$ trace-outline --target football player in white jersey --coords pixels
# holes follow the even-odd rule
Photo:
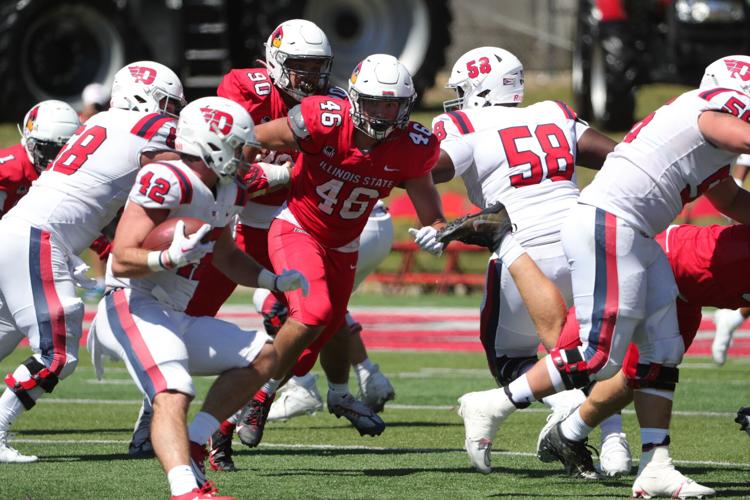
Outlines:
[[[482,210],[501,201],[516,227],[512,236],[506,237],[490,257],[480,324],[480,337],[485,349],[490,370],[499,385],[504,387],[536,363],[540,338],[547,349],[554,347],[561,323],[553,323],[554,328],[538,328],[530,316],[520,292],[514,281],[515,273],[522,272],[529,256],[560,291],[565,305],[570,306],[573,300],[568,265],[560,240],[560,227],[568,211],[575,203],[579,195],[574,170],[576,164],[599,169],[616,143],[581,121],[565,103],[558,101],[545,101],[525,107],[517,107],[523,100],[523,66],[511,52],[495,47],[481,47],[467,52],[454,63],[448,86],[456,89],[459,98],[445,103],[446,112],[433,119],[433,132],[441,141],[441,157],[432,174],[437,180],[446,181],[457,175],[461,176],[471,201]],[[585,397],[581,391],[570,391],[545,400],[555,411],[563,412],[578,405]],[[491,443],[467,439],[466,448],[479,447],[473,452],[489,456]],[[625,457],[611,472],[620,472],[631,467],[627,447],[613,454]],[[489,462],[481,461],[479,471],[490,472]],[[610,434],[622,430],[608,427],[603,440]],[[548,286],[550,282],[545,279],[540,287]],[[540,303],[546,308],[550,303],[545,300]]]
[[[600,173],[581,194],[579,204],[572,208],[562,227],[562,243],[569,260],[582,345],[579,349],[555,350],[508,386],[507,392],[495,390],[468,394],[460,398],[466,429],[476,437],[492,440],[499,424],[518,407],[564,389],[611,377],[619,371],[629,341],[638,344],[640,359],[634,378],[623,382],[634,388],[634,399],[640,423],[643,448],[638,475],[632,487],[634,497],[669,496],[684,498],[712,495],[716,492],[687,478],[674,468],[668,450],[671,407],[684,347],[677,325],[675,308],[676,286],[667,258],[653,238],[670,224],[684,204],[705,193],[719,211],[743,224],[750,224],[750,193],[742,189],[729,177],[729,166],[739,154],[750,154],[750,56],[727,56],[707,66],[700,88],[683,94],[640,121],[608,157]],[[571,468],[579,467],[583,457],[581,442],[589,432],[595,405],[587,400],[578,410],[548,433],[539,445]]]
[[[8,387],[0,398],[0,462],[34,462],[36,457],[22,455],[7,445],[7,433],[14,420],[26,409],[30,409],[44,392],[51,392],[60,379],[70,374],[77,364],[78,345],[82,329],[83,305],[75,292],[75,284],[83,279],[84,265],[77,255],[90,245],[123,205],[140,165],[156,158],[174,156],[172,152],[158,152],[169,147],[174,131],[174,120],[160,112],[174,110],[184,102],[181,82],[171,70],[157,63],[145,61],[127,65],[116,74],[112,91],[112,110],[97,115],[76,131],[51,164],[34,183],[27,194],[0,220],[0,239],[3,243],[0,262],[4,271],[0,277],[0,344],[9,336],[20,338],[19,333],[28,338],[34,354],[4,379]]]
[[[293,269],[274,275],[235,246],[230,225],[243,208],[246,200],[246,187],[235,179],[243,147],[256,144],[251,117],[238,103],[219,97],[206,97],[188,104],[179,116],[175,143],[181,159],[148,164],[140,170],[117,229],[107,277],[108,292],[100,304],[92,327],[90,344],[97,367],[102,350],[115,353],[124,360],[133,379],[153,406],[152,445],[168,477],[173,499],[218,498],[212,484],[206,481],[204,467],[207,442],[222,420],[234,413],[271,375],[276,366],[276,354],[270,339],[264,332],[244,331],[235,325],[209,316],[190,316],[184,312],[198,285],[199,278],[210,262],[220,271],[241,285],[262,287],[281,292],[308,287],[305,278]],[[173,217],[193,217],[207,222],[193,234],[185,235],[183,222],[177,222],[171,246],[162,251],[143,248],[144,239],[160,222]],[[206,396],[204,404],[187,430],[186,422],[188,404],[195,394],[190,374],[219,375]]]

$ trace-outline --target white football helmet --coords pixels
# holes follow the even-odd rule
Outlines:
[[[385,139],[395,128],[405,128],[408,123],[411,110],[417,96],[409,71],[394,56],[383,54],[374,54],[366,58],[357,65],[351,75],[349,82],[349,99],[351,103],[351,115],[355,126],[369,136],[378,140]]]
[[[332,53],[330,44],[324,32],[314,23],[300,19],[293,19],[282,23],[272,33],[265,44],[266,50],[266,65],[270,76],[275,85],[298,101],[305,97],[324,91],[327,87],[332,64]]]
[[[185,106],[179,117],[176,132],[176,149],[190,155],[199,157],[214,171],[222,183],[232,182],[241,163],[241,148],[246,145],[260,146],[255,139],[254,124],[248,112],[236,102],[220,97],[205,97],[196,100]]]
[[[523,99],[524,87],[524,80],[523,67],[519,59],[507,50],[495,47],[480,47],[469,51],[460,57],[453,66],[450,77],[446,86],[455,90],[458,98],[444,102],[444,110],[466,109],[500,104],[521,103]]]
[[[127,65],[118,71],[115,75],[112,89],[110,107],[115,108],[145,112],[157,112],[171,115],[176,117],[180,110],[186,103],[183,90],[183,86],[178,76],[169,68],[161,64],[151,61],[139,61]],[[173,113],[169,111],[170,100],[177,107]]]
[[[750,95],[750,56],[742,55],[734,55],[721,58],[707,66],[700,84],[700,89],[722,87],[737,90],[746,94]]]
[[[63,101],[55,100],[46,100],[35,105],[27,112],[19,129],[21,136],[21,142],[35,168],[39,172],[43,171],[56,156],[69,139],[81,125],[78,115],[72,107]]]

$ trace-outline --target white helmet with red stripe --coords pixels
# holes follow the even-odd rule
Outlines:
[[[521,103],[523,99],[524,89],[524,78],[523,67],[519,59],[509,51],[496,47],[480,47],[469,51],[460,57],[453,66],[448,82],[446,86],[455,90],[458,98],[444,102],[444,110],[467,109],[491,105]]]
[[[112,89],[110,107],[152,113],[157,112],[171,115],[176,117],[180,110],[186,103],[182,84],[178,76],[169,68],[161,64],[151,61],[139,61],[127,65],[118,71],[115,75]]]
[[[355,126],[369,136],[379,140],[386,138],[394,129],[407,127],[412,107],[417,96],[411,75],[404,65],[393,56],[384,54],[374,54],[366,58],[357,65],[351,75],[349,82],[349,99],[351,103],[351,115]]]
[[[734,55],[720,58],[706,67],[700,86],[701,89],[720,87],[737,90],[750,96],[750,56],[742,55]]]
[[[309,21],[301,19],[293,19],[281,23],[272,33],[265,44],[266,50],[266,62],[268,73],[275,85],[298,101],[307,96],[313,95],[326,90],[332,65],[332,52],[330,44],[324,32],[315,24]]]
[[[231,182],[241,162],[242,147],[246,145],[258,146],[254,131],[254,124],[248,112],[236,102],[220,97],[204,97],[190,103],[180,112],[176,132],[176,149],[184,153],[201,158],[216,174],[223,183]]]
[[[63,101],[55,100],[46,100],[35,105],[25,115],[22,126],[19,130],[22,136],[21,142],[36,170],[40,172],[56,157],[60,150],[80,126],[79,116],[72,107]]]

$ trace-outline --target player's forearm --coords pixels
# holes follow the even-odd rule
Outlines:
[[[212,264],[231,280],[240,285],[254,287],[258,287],[258,276],[264,268],[248,255],[238,249],[234,249],[224,254],[215,253]]]
[[[111,268],[114,276],[122,278],[138,278],[146,276],[154,272],[149,266],[149,257],[150,251],[138,247],[122,248],[122,249],[115,247],[112,252],[112,264]]]

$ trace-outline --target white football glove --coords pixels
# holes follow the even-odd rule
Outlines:
[[[199,262],[205,255],[213,250],[214,242],[206,243],[202,243],[201,239],[211,231],[212,227],[208,224],[204,224],[193,234],[186,236],[184,232],[185,225],[183,221],[179,220],[175,225],[173,240],[168,249],[163,251],[160,256],[161,260],[165,268],[174,269],[182,267],[186,265]]]
[[[284,292],[301,289],[303,296],[307,296],[309,291],[309,284],[303,274],[295,270],[285,270],[280,274],[277,275],[266,269],[262,269],[258,276],[257,282],[259,287],[278,292]]]
[[[269,187],[288,184],[291,178],[291,168],[292,164],[289,160],[282,164],[278,164],[262,162],[255,163],[263,171],[263,175],[267,180]]]
[[[437,229],[431,226],[425,226],[419,229],[413,228],[409,228],[409,234],[414,237],[415,241],[421,249],[426,251],[434,255],[439,256],[441,255],[444,247],[443,243],[437,241],[436,237]]]

